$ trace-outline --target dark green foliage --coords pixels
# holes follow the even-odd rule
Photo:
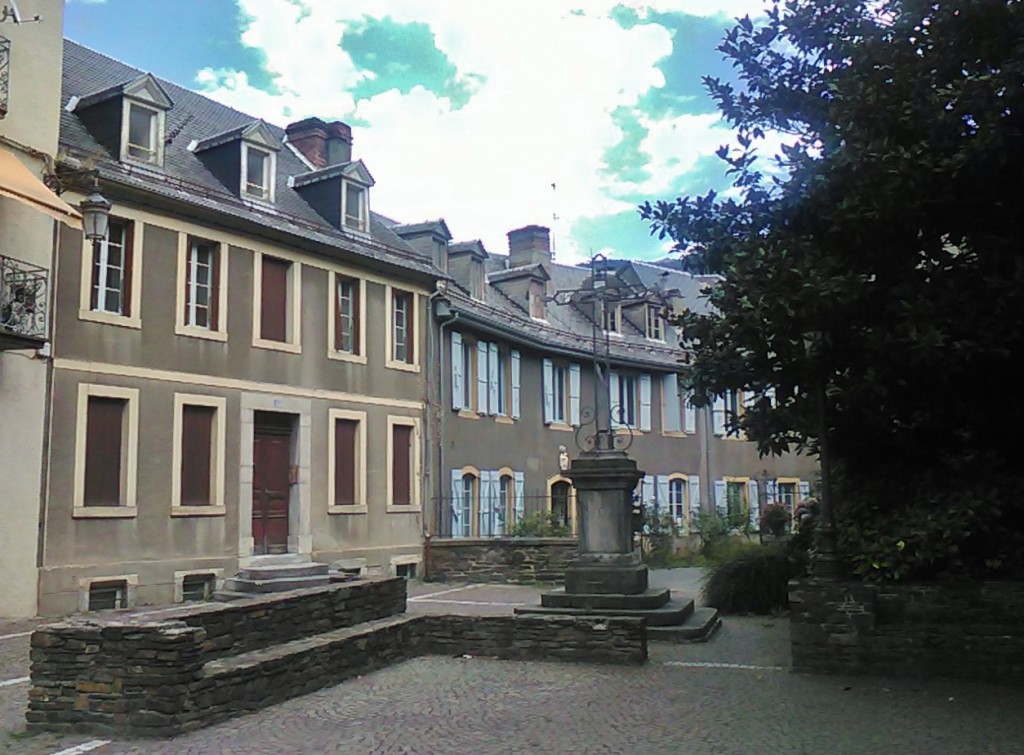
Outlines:
[[[511,537],[568,537],[570,533],[568,526],[560,520],[556,512],[537,512],[531,515],[525,516],[517,522],[510,532]]]
[[[802,572],[791,558],[785,545],[775,544],[769,546],[753,545],[738,552],[730,559],[711,569],[703,587],[704,599],[707,605],[714,607],[727,614],[745,613],[766,614],[788,607],[788,581]]]
[[[731,167],[737,192],[725,200],[712,193],[643,205],[641,213],[658,233],[723,277],[709,292],[717,317],[686,312],[678,318],[692,366],[686,375],[698,405],[728,389],[749,391],[754,401],[737,423],[766,455],[799,448],[817,452],[821,427],[816,388],[827,388],[826,423],[833,468],[844,480],[833,498],[841,512],[843,550],[859,575],[893,579],[928,573],[1004,574],[1020,558],[1024,477],[1016,453],[1024,414],[1015,355],[1024,353],[1024,193],[1019,188],[1024,169],[1024,3],[995,0],[950,3],[916,0],[788,0],[757,24],[743,18],[719,47],[738,70],[739,86],[708,78],[704,82],[738,135],[739,149],[719,151]],[[771,131],[783,134],[785,143],[770,177],[754,157],[762,136]]]
[[[784,535],[786,526],[790,522],[790,517],[789,513],[785,507],[779,504],[768,504],[761,510],[760,519],[761,532],[776,536]]]

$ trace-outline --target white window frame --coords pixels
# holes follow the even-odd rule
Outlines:
[[[253,347],[298,354],[301,353],[301,293],[302,263],[285,255],[275,254],[267,254],[267,256],[285,261],[290,264],[288,275],[287,329],[288,340],[284,342],[261,338],[262,276],[262,263],[265,252],[253,251],[253,294],[252,343]]]
[[[119,210],[115,220],[131,225],[132,229],[130,284],[129,315],[90,309],[92,289],[92,271],[95,253],[105,253],[106,239],[95,244],[83,237],[81,261],[80,295],[78,318],[82,320],[136,329],[142,328],[141,313],[141,277],[143,257],[143,222],[130,216],[124,216]]]
[[[162,109],[145,104],[129,97],[124,97],[122,107],[121,160],[145,165],[162,166],[164,161],[165,113]],[[151,145],[131,145],[129,138],[131,112],[133,108],[143,111],[151,115],[150,128]],[[134,146],[142,149],[150,154],[150,158],[146,159],[131,155],[129,149]]]
[[[179,232],[177,244],[178,273],[176,291],[176,305],[175,334],[180,335],[201,338],[223,342],[227,340],[227,318],[228,244],[201,235]],[[189,299],[186,295],[186,287],[191,285],[190,278],[192,267],[193,240],[212,244],[215,248],[218,287],[216,292],[218,313],[216,328],[209,328],[189,324],[190,317],[186,317],[185,304]],[[196,301],[193,293],[191,301]]]
[[[73,502],[73,518],[133,518],[137,516],[137,495],[139,389],[87,383],[80,383],[78,387],[76,418]],[[122,433],[122,503],[117,506],[84,506],[88,407],[89,397],[123,399],[126,403],[125,408],[124,427]]]
[[[176,517],[185,516],[224,516],[226,512],[225,473],[226,465],[226,398],[214,396],[183,393],[174,393],[172,439],[171,490],[171,515]],[[187,506],[181,504],[181,482],[180,473],[182,461],[183,413],[185,406],[202,406],[214,408],[214,414],[211,432],[211,477],[210,490],[211,504],[206,506]]]
[[[386,484],[386,512],[391,513],[418,513],[422,511],[421,487],[422,474],[421,465],[421,427],[420,418],[395,415],[388,415],[386,425],[387,429]],[[394,458],[393,437],[393,426],[409,426],[413,428],[411,445],[410,474],[411,501],[409,505],[393,503],[392,471]]]
[[[328,305],[327,352],[328,358],[362,364],[367,364],[366,349],[366,281],[361,277],[350,274],[346,271],[330,270],[328,284]],[[341,280],[346,280],[356,283],[358,291],[358,331],[356,335],[358,353],[335,349],[335,324],[339,309],[339,300],[338,289]]]
[[[386,316],[386,359],[385,364],[387,368],[419,373],[422,359],[419,336],[421,327],[420,294],[409,289],[394,287],[386,284],[385,288]],[[414,358],[412,362],[401,361],[395,358],[395,321],[394,314],[397,294],[406,294],[409,298],[409,311],[408,315],[412,320],[412,329],[406,322],[405,331],[406,338],[411,340]]]
[[[602,301],[601,308],[602,330],[607,334],[615,336],[622,336],[622,311],[620,305]]]
[[[665,323],[660,313],[661,308],[656,305],[649,303],[645,305],[645,333],[648,340],[662,343],[665,342]]]
[[[272,150],[265,149],[246,141],[242,141],[240,173],[240,195],[249,200],[270,203],[275,202],[276,164],[276,153]],[[264,156],[263,194],[252,193],[249,189],[250,185],[255,186],[260,184],[250,184],[248,172],[248,160],[250,151]]]
[[[370,231],[369,198],[369,188],[359,183],[347,179],[342,181],[342,201],[341,216],[343,229],[362,235],[369,235]],[[357,190],[362,198],[358,210],[359,215],[352,215],[349,211],[349,189]],[[358,225],[353,226],[349,222],[350,218],[357,218]]]
[[[327,510],[329,514],[366,514],[368,510],[367,483],[367,413],[363,411],[352,411],[343,409],[331,408],[328,412],[328,453],[327,486]],[[357,421],[356,440],[356,448],[355,493],[357,501],[354,505],[336,505],[334,494],[335,490],[336,460],[336,423],[339,420]],[[389,424],[389,446],[391,435]],[[390,481],[390,465],[388,469]]]

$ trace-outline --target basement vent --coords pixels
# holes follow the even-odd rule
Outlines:
[[[93,611],[100,610],[121,609],[126,607],[127,585],[126,581],[111,581],[109,582],[94,582],[89,587],[89,593],[88,610]]]
[[[194,602],[207,601],[212,598],[215,587],[215,576],[212,574],[195,574],[185,576],[182,581],[182,600],[185,602]]]
[[[417,563],[407,563],[405,564],[397,564],[395,568],[396,570],[396,576],[404,577],[407,579],[415,579],[417,572]]]

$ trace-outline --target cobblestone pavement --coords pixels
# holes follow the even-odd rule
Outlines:
[[[378,753],[622,753],[644,755],[691,753],[918,753],[937,754],[1024,753],[1024,690],[959,682],[800,676],[789,672],[788,622],[786,618],[730,617],[712,643],[692,645],[652,644],[649,665],[637,668],[496,661],[487,659],[435,657],[417,659],[170,741],[103,742],[99,737],[19,736],[12,712],[20,716],[27,686],[0,689],[0,722],[8,734],[0,736],[0,752],[40,755],[86,743],[98,755],[212,753],[343,753],[347,755]],[[537,588],[470,586],[443,594],[457,586],[418,585],[409,590],[413,596],[430,595],[433,602],[412,600],[409,611],[441,610],[441,599],[452,601],[445,610],[478,613],[498,608],[493,604],[536,600]],[[9,652],[4,643],[16,642],[28,649],[26,639],[0,640],[0,653]]]

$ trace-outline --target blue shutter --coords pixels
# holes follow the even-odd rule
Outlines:
[[[798,503],[805,501],[810,497],[810,486],[809,482],[805,481],[801,481],[798,483],[798,487],[800,499]]]
[[[720,396],[716,396],[713,402],[713,433],[717,436],[724,436],[726,432],[726,428],[725,415],[726,405],[724,397]]]
[[[757,480],[747,480],[747,492],[749,511],[749,521],[756,529],[759,525],[759,497]]]
[[[682,429],[680,423],[680,398],[678,388],[678,380],[676,374],[668,374],[663,377],[662,384],[663,412],[663,432],[678,432]]]
[[[766,485],[766,505],[774,505],[777,501],[777,480],[767,480]]]
[[[488,384],[488,355],[489,351],[487,342],[478,341],[476,351],[477,367],[476,371],[477,385],[477,412],[480,414],[488,414],[488,397],[489,393]]]
[[[684,433],[692,434],[696,433],[696,408],[691,404],[692,392],[688,391],[683,398]]]
[[[510,351],[511,363],[511,413],[513,419],[519,419],[520,415],[520,352],[516,350]]]
[[[655,476],[655,498],[657,502],[659,515],[668,512],[675,514],[670,508],[669,477],[664,476]],[[682,522],[677,523],[682,524]]]
[[[452,384],[452,406],[454,410],[459,410],[463,409],[463,396],[464,366],[463,361],[462,338],[460,333],[452,331],[451,336],[451,362]]]
[[[493,475],[491,471],[483,470],[480,474],[479,482],[478,527],[479,538],[490,537],[494,534],[492,530],[493,492]]]
[[[461,508],[462,504],[462,475],[460,470],[456,469],[451,469],[451,537],[457,538],[462,536]]]
[[[571,425],[578,426],[580,422],[580,365],[573,363],[569,365],[569,421]]]
[[[689,504],[691,512],[694,516],[701,511],[700,496],[700,478],[696,475],[691,475],[688,477],[689,497]]]
[[[499,404],[499,378],[498,373],[501,366],[499,356],[498,346],[495,342],[488,345],[488,370],[487,377],[489,414],[494,415],[498,414]]]
[[[651,425],[652,382],[650,374],[642,373],[639,379],[640,406],[639,427],[640,431],[651,431]]]
[[[716,480],[714,483],[714,503],[718,516],[724,516],[727,512],[727,486],[725,480]]]
[[[621,407],[619,403],[619,375],[615,372],[608,372],[608,379],[609,403],[611,417],[611,428],[617,429],[623,426],[620,421],[621,413]]]
[[[514,516],[516,524],[523,519],[525,513],[524,506],[524,473],[520,472],[513,472],[514,488]]]
[[[542,364],[543,368],[543,395],[544,423],[549,424],[553,421],[554,407],[553,366],[551,359],[544,359]]]

